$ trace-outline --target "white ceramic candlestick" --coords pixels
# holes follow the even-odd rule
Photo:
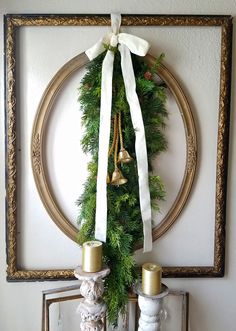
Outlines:
[[[135,291],[138,295],[138,302],[141,313],[140,314],[138,331],[160,331],[161,329],[161,317],[163,298],[168,295],[169,290],[168,289],[163,283],[161,287],[161,292],[157,295],[152,295],[154,296],[144,294],[142,290],[142,286],[141,284],[137,284],[136,288],[135,286]]]
[[[76,278],[82,281],[80,289],[81,294],[84,298],[79,305],[77,310],[81,316],[81,323],[80,325],[81,331],[102,331],[104,328],[104,318],[106,315],[106,306],[101,298],[104,292],[104,288],[102,279],[107,276],[110,272],[109,268],[105,266],[100,271],[96,272],[84,272],[80,265],[74,272]]]

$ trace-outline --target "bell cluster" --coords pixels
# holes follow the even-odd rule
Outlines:
[[[118,186],[127,183],[127,180],[123,175],[119,167],[120,163],[128,163],[132,161],[133,161],[133,159],[129,154],[127,150],[125,149],[123,139],[121,124],[121,112],[118,112],[120,113],[114,115],[114,130],[113,141],[109,151],[108,157],[110,157],[113,152],[114,156],[114,170],[111,177],[108,173],[107,178],[107,183],[112,185],[116,185]],[[120,146],[120,150],[118,153],[118,146]]]

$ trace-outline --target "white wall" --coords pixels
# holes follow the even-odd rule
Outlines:
[[[235,92],[232,96],[231,131],[229,164],[227,218],[226,263],[226,276],[221,279],[169,279],[164,282],[172,287],[182,289],[190,292],[190,322],[192,331],[217,331],[226,330],[231,331],[235,330],[236,317],[234,312],[236,304],[235,296],[236,266],[236,224],[233,220],[236,216],[236,206],[234,202],[236,197],[236,164],[235,143],[236,139],[235,122]],[[68,2],[51,0],[52,1],[33,1],[1,0],[0,6],[1,14],[1,34],[3,36],[2,15],[6,13],[108,13],[112,12],[131,13],[181,14],[225,14],[236,15],[236,2],[232,0],[225,1],[217,0],[202,0],[190,1],[186,0],[144,1],[111,1],[107,0],[101,1],[81,0]],[[63,286],[72,282],[50,282],[18,283],[6,283],[6,276],[5,236],[4,199],[5,194],[4,183],[4,118],[3,85],[4,81],[3,74],[0,82],[1,96],[0,133],[0,165],[2,163],[0,181],[0,194],[1,198],[0,207],[2,218],[0,226],[0,298],[0,329],[6,331],[25,331],[40,330],[41,314],[41,290],[49,288]],[[235,60],[233,62],[232,92],[235,88]],[[3,72],[3,55],[1,59],[1,72]],[[62,235],[58,234],[65,244],[66,242]],[[3,41],[0,47],[3,54]],[[235,36],[233,50],[235,50]]]

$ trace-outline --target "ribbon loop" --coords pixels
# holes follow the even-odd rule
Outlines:
[[[117,13],[115,14],[116,13],[111,13],[111,22],[112,32],[117,35],[119,32],[120,27],[121,23],[121,15]]]
[[[112,33],[107,34],[106,36],[85,52],[91,61],[105,50],[103,44],[108,42],[113,47],[118,47],[121,57],[121,66],[124,82],[127,100],[129,104],[132,123],[135,131],[135,150],[137,162],[139,187],[140,207],[143,222],[144,244],[143,248],[144,252],[151,251],[152,247],[151,205],[148,177],[148,164],[146,144],[145,133],[141,110],[136,90],[136,85],[130,52],[143,57],[148,52],[149,46],[148,42],[138,37],[125,33],[119,33],[119,29],[121,24],[121,14],[111,14],[111,21]],[[99,149],[98,154],[98,164],[97,185],[96,204],[95,227],[95,238],[104,242],[106,241],[107,221],[107,186],[106,181],[108,165],[108,155],[110,135],[111,110],[112,102],[112,78],[114,58],[114,53],[108,50],[103,61],[102,68],[101,98],[100,109]]]

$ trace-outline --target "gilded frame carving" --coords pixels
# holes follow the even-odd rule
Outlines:
[[[5,89],[6,111],[6,202],[7,260],[7,277],[9,281],[55,279],[73,279],[73,270],[24,270],[17,264],[17,198],[16,189],[18,172],[17,171],[16,148],[16,107],[17,103],[16,90],[16,60],[15,37],[18,29],[23,26],[83,26],[92,25],[97,26],[110,25],[110,20],[109,15],[10,15],[5,15],[5,70],[6,82]],[[221,28],[221,56],[220,79],[220,98],[219,102],[217,148],[216,169],[215,204],[215,231],[214,254],[214,263],[212,266],[172,267],[164,267],[164,277],[222,277],[224,272],[225,229],[226,209],[226,195],[227,173],[229,130],[230,97],[231,69],[232,27],[232,18],[229,16],[209,16],[147,15],[122,15],[122,25],[151,26],[209,26],[213,27],[217,26]]]

